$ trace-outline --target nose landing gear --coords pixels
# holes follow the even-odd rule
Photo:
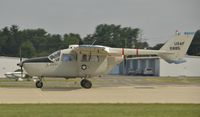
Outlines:
[[[92,85],[91,81],[87,80],[88,79],[83,79],[80,83],[82,87],[88,89],[92,87]]]

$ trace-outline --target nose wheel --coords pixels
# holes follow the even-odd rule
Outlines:
[[[82,87],[88,89],[92,87],[92,85],[91,81],[87,80],[88,79],[83,79],[80,84],[81,84]]]
[[[36,84],[37,89],[38,88],[42,88],[43,86],[43,82],[41,81],[37,81]]]

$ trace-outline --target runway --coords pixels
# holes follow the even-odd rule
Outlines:
[[[0,103],[3,104],[11,103],[13,104],[36,103],[191,103],[200,104],[200,86],[145,86],[139,85],[137,86],[125,86],[103,87],[96,87],[89,89],[83,89],[79,87],[69,88],[71,87],[63,88],[45,88],[41,89],[33,88],[0,88]]]
[[[44,88],[40,89],[35,88],[35,83],[30,81],[18,82],[11,80],[0,80],[0,103],[17,103],[21,104],[26,103],[191,103],[200,104],[200,78],[187,78],[183,77],[171,78],[142,77],[122,76],[103,76],[105,77],[89,79],[93,82],[93,87],[90,89],[84,89],[80,87],[80,79],[73,79],[69,80],[61,79],[46,79],[44,83]]]

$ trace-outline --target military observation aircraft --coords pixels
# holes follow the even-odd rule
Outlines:
[[[44,77],[65,78],[82,78],[80,85],[84,88],[92,88],[92,83],[87,79],[90,78],[108,73],[115,65],[120,63],[123,59],[123,56],[133,55],[134,56],[153,55],[157,55],[159,56],[169,63],[174,63],[176,64],[184,62],[183,58],[189,47],[192,40],[192,38],[184,35],[179,35],[181,36],[176,36],[167,42],[165,44],[160,50],[135,49],[121,48],[113,48],[104,46],[96,45],[70,45],[68,49],[59,50],[51,54],[47,57],[41,57],[33,58],[22,61],[18,64],[21,68],[23,67],[27,73],[31,76],[37,76],[38,78],[36,85],[37,88],[43,88],[43,81],[42,83]]]

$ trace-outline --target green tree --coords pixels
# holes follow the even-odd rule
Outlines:
[[[30,57],[34,56],[35,52],[35,49],[33,45],[30,41],[25,41],[27,42],[23,42],[21,46],[22,53],[22,57],[26,57],[30,58]]]
[[[138,43],[137,38],[140,31],[138,28],[122,27],[120,25],[116,25],[112,24],[110,25],[106,24],[102,24],[97,26],[95,31],[93,34],[89,34],[83,39],[81,38],[79,34],[70,33],[68,34],[64,34],[63,36],[58,34],[50,34],[42,28],[34,29],[28,29],[20,30],[18,26],[16,25],[12,25],[9,27],[5,27],[0,30],[0,55],[7,56],[19,56],[20,52],[19,51],[21,47],[22,49],[22,53],[23,57],[31,57],[42,56],[46,56],[55,51],[61,49],[68,48],[69,45],[74,44],[91,44],[96,40],[95,44],[108,46],[113,47],[126,47],[131,48],[136,45],[139,47],[144,47],[148,46],[148,43]]]
[[[6,55],[8,53],[7,50],[7,46],[6,45],[9,38],[10,32],[8,27],[4,27],[1,31],[0,29],[0,54],[2,55]]]
[[[47,38],[45,45],[46,43],[45,47],[47,48],[45,50],[50,53],[51,53],[59,49],[60,49],[62,43],[62,39],[61,35],[57,34],[53,34],[55,35],[48,35]]]
[[[123,27],[123,28],[119,25],[115,25],[113,24],[109,25],[105,24],[101,24],[97,26],[95,32],[92,34],[86,36],[83,41],[84,44],[91,44],[95,41],[96,41],[95,44],[97,45],[101,45],[113,47],[125,47],[132,48],[135,43],[137,42],[137,38],[140,30],[137,28],[134,29],[129,27]]]
[[[62,48],[66,48],[70,45],[74,44],[81,45],[83,43],[81,38],[79,34],[75,34],[71,33],[69,34],[64,34],[64,39],[63,43]]]
[[[147,42],[138,42],[135,44],[135,48],[142,49],[150,47],[149,46]]]
[[[154,46],[149,49],[158,50],[164,45],[164,44],[165,43],[159,43]]]
[[[25,41],[29,40],[33,43],[33,47],[34,46],[36,50],[41,50],[45,48],[40,48],[42,44],[43,46],[45,42],[46,44],[47,32],[43,29],[37,28],[39,29],[26,29],[22,31],[22,40]]]
[[[200,56],[200,30],[198,30],[196,31],[190,46],[187,52],[188,55],[199,56]]]
[[[10,28],[6,27],[2,29],[0,36],[0,40],[1,52],[2,55],[15,56],[17,56],[18,51],[17,51],[20,45],[21,40],[20,39],[20,31],[17,29],[19,29],[18,26],[14,25],[13,24]]]

